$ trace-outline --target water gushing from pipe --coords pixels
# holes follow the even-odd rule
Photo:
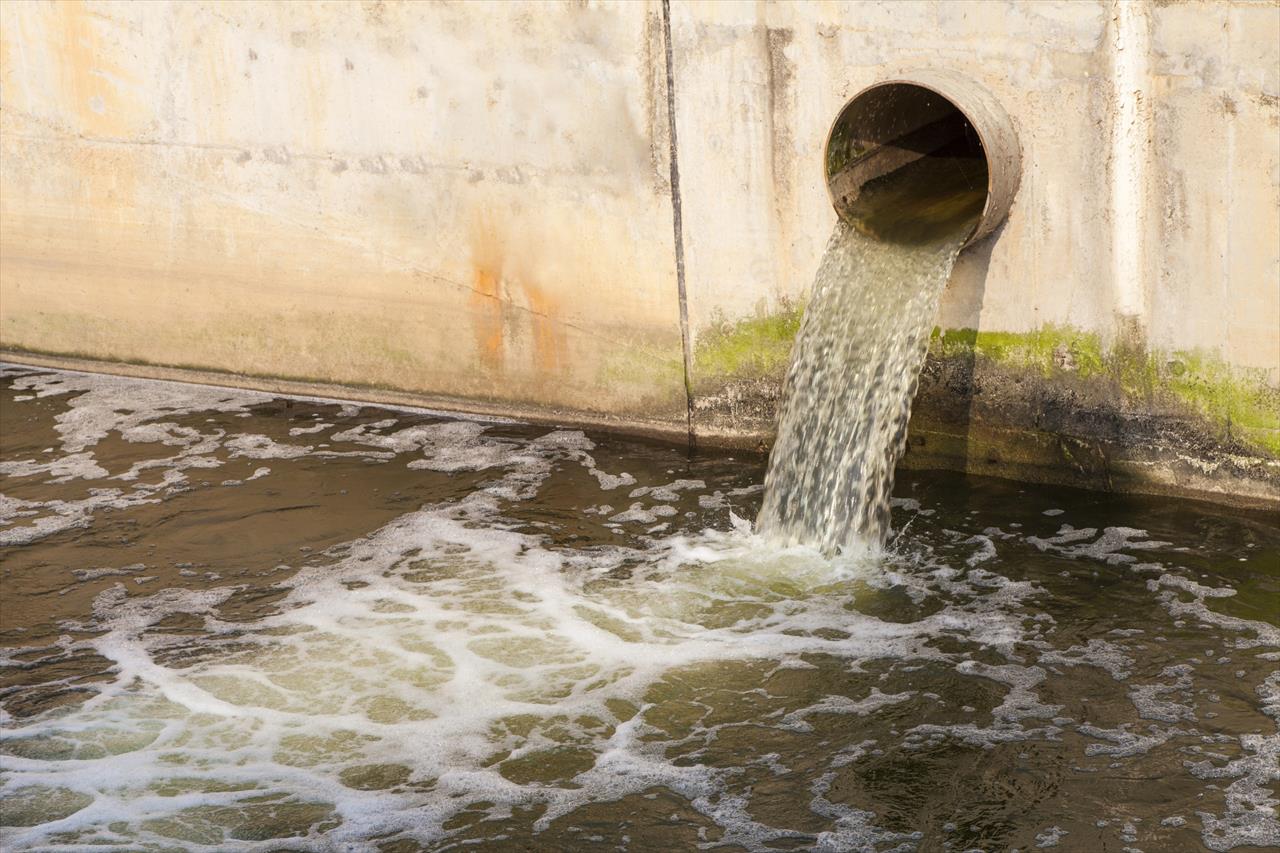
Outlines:
[[[770,460],[758,531],[784,543],[813,545],[827,554],[880,548],[889,532],[889,501],[895,464],[905,445],[909,415],[938,303],[960,249],[993,231],[1004,218],[1018,183],[1017,141],[1006,114],[990,96],[970,82],[943,72],[871,86],[844,107],[830,132],[824,158],[828,187],[840,219],[822,259],[786,380],[776,442]]]
[[[905,442],[907,423],[937,304],[968,231],[959,230],[919,245],[879,242],[841,221],[836,227],[819,270],[787,378],[777,440],[770,457],[764,501],[757,525],[761,532],[788,543],[812,544],[827,553],[879,545],[887,534],[894,466]]]

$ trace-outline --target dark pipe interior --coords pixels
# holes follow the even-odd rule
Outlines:
[[[915,244],[929,242],[959,233],[972,234],[982,213],[988,190],[988,165],[980,138],[965,115],[946,98],[922,86],[895,82],[870,89],[849,103],[839,116],[828,140],[826,169],[831,195],[839,215],[864,233],[881,240]]]

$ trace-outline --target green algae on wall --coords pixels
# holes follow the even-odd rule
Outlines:
[[[1280,458],[1280,389],[1267,384],[1262,371],[1249,371],[1232,368],[1220,360],[1194,351],[1174,353],[1164,367],[1164,386],[1182,401],[1223,426],[1227,432]]]
[[[596,380],[603,386],[623,386],[637,388],[644,401],[636,407],[654,413],[659,412],[680,413],[686,406],[684,383],[684,366],[680,348],[678,343],[673,346],[624,349],[608,355],[600,364]]]
[[[972,329],[934,330],[930,342],[930,357],[944,359],[982,358],[1004,366],[1028,370],[1046,379],[1069,374],[1084,379],[1110,380],[1121,392],[1123,404],[1146,411],[1171,403],[1200,415],[1212,424],[1220,438],[1237,439],[1280,458],[1280,389],[1268,384],[1264,372],[1232,367],[1217,356],[1200,351],[1150,352],[1128,340],[1106,349],[1099,335],[1063,326],[1049,325],[1030,333],[987,332]]]
[[[1174,409],[1201,417],[1218,439],[1239,441],[1280,459],[1280,389],[1269,384],[1264,372],[1232,367],[1215,355],[1199,351],[1150,352],[1133,335],[1107,347],[1099,334],[1063,325],[1050,324],[1026,333],[934,328],[930,342],[931,360],[983,360],[1047,379],[1073,377],[1105,389],[1121,407],[1140,412]],[[804,304],[787,302],[777,311],[732,322],[721,320],[699,333],[694,353],[694,385],[705,395],[714,389],[739,380],[781,380],[789,363],[792,345],[802,322]]]
[[[966,329],[933,330],[930,342],[930,356],[944,358],[968,358],[979,356],[1004,365],[1029,369],[1047,378],[1059,370],[1069,370],[1084,378],[1106,373],[1104,352],[1099,335],[1053,325],[1048,325],[1035,332],[1025,333],[991,332]]]
[[[789,363],[793,342],[800,329],[804,306],[798,303],[784,302],[779,310],[773,313],[749,317],[732,323],[722,320],[699,332],[693,358],[694,379],[697,384],[717,383],[735,379],[756,379],[783,375]]]

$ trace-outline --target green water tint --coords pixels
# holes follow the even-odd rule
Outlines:
[[[765,482],[765,497],[756,528],[779,543],[812,545],[828,555],[878,550],[890,532],[889,502],[895,465],[904,448],[911,405],[938,303],[957,255],[980,218],[986,195],[987,169],[980,145],[962,114],[934,103],[928,112],[873,142],[838,133],[828,151],[833,176],[832,187],[841,216],[818,269],[784,384],[777,434]]]
[[[858,153],[839,169],[833,182],[841,217],[820,264],[786,376],[775,444],[771,452],[764,501],[757,525],[761,533],[780,543],[814,545],[826,555],[878,549],[890,532],[889,504],[894,468],[905,446],[907,423],[939,299],[960,248],[973,232],[986,199],[987,167],[964,116],[954,111],[872,146],[849,140],[835,148]]]
[[[5,850],[418,850],[709,849],[901,850],[1036,849],[1061,837],[1060,849],[1222,850],[1275,845],[1275,773],[1280,537],[1269,519],[1192,504],[1032,488],[977,478],[912,474],[898,484],[891,522],[901,532],[884,558],[823,560],[812,548],[777,548],[745,528],[760,502],[758,459],[687,455],[669,447],[517,425],[457,422],[433,415],[40,372],[8,375],[0,389],[0,534],[5,540],[0,638],[0,841]]]

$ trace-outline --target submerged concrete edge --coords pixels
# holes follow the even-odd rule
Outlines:
[[[580,429],[650,439],[681,446],[687,444],[687,429],[683,422],[651,421],[632,417],[610,416],[580,411],[505,402],[500,403],[371,387],[265,377],[197,368],[102,360],[0,348],[0,364],[103,374],[242,390],[248,390],[288,397],[426,410],[454,416],[519,422],[533,425]]]

